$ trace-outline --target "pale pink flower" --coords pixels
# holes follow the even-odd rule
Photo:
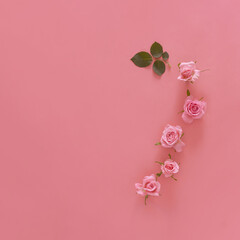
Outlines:
[[[180,73],[180,77],[179,75],[178,79],[186,82],[187,81],[193,82],[199,78],[200,74],[200,70],[197,70],[196,67],[196,63],[192,61],[190,62],[184,62],[180,63],[179,67]]]
[[[166,148],[174,148],[177,152],[181,152],[183,147],[185,144],[181,141],[181,137],[183,133],[182,130],[183,129],[179,126],[172,126],[168,124],[165,128],[162,134],[162,136],[160,141],[162,146]]]
[[[186,100],[184,106],[184,111],[182,115],[183,120],[187,123],[192,123],[194,119],[198,119],[203,118],[201,117],[205,114],[206,108],[206,102],[197,100],[193,100],[193,98],[192,96],[188,96]]]
[[[162,173],[163,173],[165,177],[171,177],[171,176],[179,171],[179,167],[178,163],[170,159],[169,159],[165,161],[161,167]]]
[[[144,196],[148,195],[153,196],[159,196],[160,188],[161,186],[159,182],[155,180],[157,179],[156,178],[154,174],[153,174],[149,176],[145,176],[142,184],[138,183],[135,184],[135,189],[136,187],[137,194]]]

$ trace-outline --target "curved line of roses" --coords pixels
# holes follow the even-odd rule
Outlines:
[[[169,158],[163,162],[156,161],[156,163],[160,164],[160,172],[149,176],[145,176],[142,183],[136,183],[135,186],[137,194],[145,197],[145,204],[146,206],[146,201],[149,196],[158,196],[162,185],[158,182],[158,178],[163,174],[167,178],[171,177],[173,180],[177,181],[174,175],[179,172],[179,163],[173,160],[169,153]],[[184,122],[192,124],[193,120],[202,118],[205,113],[206,109],[206,102],[202,101],[203,98],[197,100],[192,97],[189,90],[187,88],[187,97],[182,111],[178,112],[182,114],[182,118]],[[177,152],[181,152],[185,144],[181,141],[184,134],[180,126],[173,126],[168,123],[163,131],[160,142],[159,142],[154,145],[160,145],[165,148],[173,148]],[[196,62],[190,61],[192,62],[183,62],[178,65],[180,73],[178,80],[194,83],[199,77],[201,72],[206,70],[201,71],[196,69]]]

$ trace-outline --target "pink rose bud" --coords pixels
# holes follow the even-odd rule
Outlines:
[[[198,119],[202,118],[205,113],[206,109],[206,102],[197,100],[193,100],[193,99],[190,95],[186,100],[184,106],[184,111],[182,115],[183,120],[187,123],[192,123],[194,119]]]
[[[156,178],[154,174],[153,174],[149,176],[145,176],[142,184],[138,183],[135,184],[135,189],[136,187],[137,194],[144,196],[148,195],[153,196],[159,196],[160,188],[161,186],[159,182],[155,180],[157,179]]]
[[[179,169],[179,165],[177,164],[178,163],[170,159],[169,159],[165,161],[161,167],[162,173],[163,173],[165,177],[170,177],[174,175],[172,174],[178,173]]]
[[[174,148],[177,152],[181,152],[183,147],[185,144],[181,141],[181,137],[183,133],[182,130],[183,129],[179,126],[172,126],[168,124],[165,128],[162,134],[162,136],[160,141],[162,146],[166,148]]]
[[[183,62],[179,65],[180,75],[178,78],[178,79],[186,82],[187,81],[193,82],[199,78],[200,74],[200,70],[198,70],[197,71],[195,62],[191,61],[192,62]]]

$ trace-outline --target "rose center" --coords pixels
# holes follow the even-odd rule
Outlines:
[[[200,110],[199,106],[196,104],[191,104],[189,110],[192,114],[197,114]]]
[[[173,167],[171,163],[170,165],[166,165],[165,168],[169,170],[173,170]]]
[[[180,74],[185,78],[189,78],[192,74],[192,70],[185,70]]]
[[[176,133],[174,132],[171,132],[167,133],[167,138],[168,142],[173,142],[176,138]]]
[[[146,188],[150,191],[154,191],[156,188],[155,184],[153,182],[150,182],[146,183]]]

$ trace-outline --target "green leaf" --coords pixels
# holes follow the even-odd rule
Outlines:
[[[184,136],[184,133],[182,133],[182,136],[181,134],[180,139]]]
[[[178,63],[178,68],[180,68],[180,64],[182,63]]]
[[[138,53],[133,57],[132,56],[131,60],[136,66],[141,67],[145,67],[149,66],[152,62],[152,56],[148,53],[143,51]]]
[[[171,154],[169,153],[168,155],[171,160]]]
[[[150,51],[153,57],[157,58],[161,57],[161,56],[163,52],[162,46],[158,43],[156,42],[154,42],[151,47]]]
[[[182,110],[177,113],[179,114],[184,112],[184,110],[183,110]]]
[[[165,72],[165,65],[162,61],[158,60],[156,60],[153,65],[153,69],[156,74],[160,76]]]
[[[160,177],[162,174],[162,170],[161,172],[156,174],[157,177]]]
[[[164,163],[157,161],[154,162],[159,164],[162,165],[164,164]]]
[[[188,88],[187,91],[187,96],[190,96],[190,92]]]
[[[161,145],[161,143],[159,142],[154,145]]]
[[[162,56],[163,60],[167,61],[169,59],[169,55],[168,52],[163,52]]]

